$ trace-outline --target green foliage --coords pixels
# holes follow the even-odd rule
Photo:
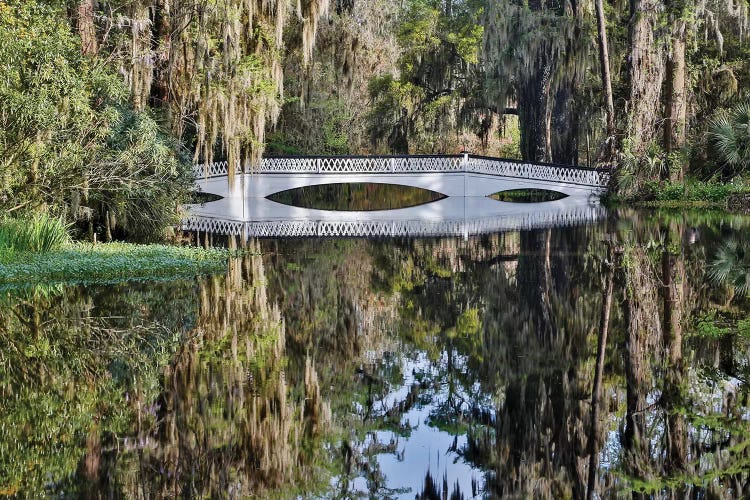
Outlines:
[[[350,153],[350,139],[349,130],[352,125],[352,113],[346,109],[344,102],[340,99],[328,99],[324,101],[315,101],[307,105],[304,113],[312,117],[310,122],[289,124],[281,130],[269,134],[266,149],[269,154],[296,155],[308,154],[321,155],[344,155]],[[300,133],[301,128],[306,133]],[[299,120],[304,119],[300,115]]]
[[[336,106],[327,116],[322,128],[323,136],[323,154],[340,155],[350,153],[347,132],[347,124],[351,120],[351,116],[343,110],[341,106]]]
[[[701,202],[711,204],[716,204],[725,202],[730,195],[745,191],[745,186],[737,184],[725,184],[714,182],[703,182],[689,179],[684,182],[656,181],[645,181],[643,191],[639,194],[642,198],[653,200],[660,202]]]
[[[457,319],[456,326],[456,334],[461,337],[468,337],[476,335],[480,333],[482,325],[478,308],[471,308],[462,312]]]
[[[482,108],[477,98],[482,79],[478,76],[479,50],[485,30],[479,21],[482,11],[482,2],[452,2],[449,10],[441,0],[409,0],[403,4],[395,31],[401,54],[397,64],[399,70],[397,75],[386,74],[371,78],[369,92],[372,104],[367,118],[369,134],[374,145],[383,144],[392,152],[404,154],[413,151],[428,151],[435,148],[435,143],[444,143],[451,132],[469,127],[478,109]]]
[[[712,339],[718,339],[729,334],[731,330],[728,326],[721,326],[718,322],[715,311],[711,311],[711,312],[698,320],[697,322],[695,334],[698,337]]]
[[[4,254],[8,256],[20,252],[47,252],[58,250],[70,241],[66,226],[59,218],[54,218],[44,213],[33,216],[16,219],[10,219],[0,220],[0,255]]]
[[[7,211],[33,211],[38,207],[46,207],[71,222],[101,220],[109,213],[112,222],[123,222],[122,227],[139,239],[161,238],[164,227],[175,220],[177,205],[184,197],[190,185],[189,164],[176,153],[178,145],[159,125],[150,113],[135,111],[129,101],[129,92],[121,78],[109,68],[106,60],[86,57],[81,53],[80,40],[71,32],[64,3],[29,0],[0,1],[0,65],[3,69],[3,77],[0,81],[0,209]]]
[[[0,380],[3,403],[0,413],[0,494],[16,494],[23,497],[74,496],[79,485],[73,480],[87,451],[87,437],[101,433],[104,440],[113,435],[121,435],[133,425],[135,407],[131,401],[154,401],[160,389],[159,368],[167,363],[182,339],[178,332],[145,316],[159,310],[168,290],[152,282],[150,288],[139,291],[137,285],[129,288],[101,287],[96,292],[82,294],[75,288],[59,289],[53,294],[24,291],[0,294],[0,349],[3,353]],[[108,312],[101,316],[90,307],[93,302]],[[189,294],[189,300],[195,302],[195,294]],[[114,301],[106,302],[110,292]],[[148,424],[148,415],[141,423]],[[170,308],[177,305],[170,300]]]
[[[290,144],[289,138],[280,132],[275,132],[267,135],[266,152],[270,154],[287,155],[302,155],[306,152],[294,144]]]
[[[229,252],[224,249],[205,249],[194,247],[184,247],[161,245],[137,245],[126,243],[113,243],[93,245],[85,243],[75,243],[58,250],[40,254],[16,253],[13,258],[0,263],[0,287],[16,286],[34,283],[68,283],[117,282],[126,280],[164,278],[171,279],[209,273],[222,272],[225,268]]]
[[[502,129],[504,133],[501,139],[502,143],[498,151],[498,156],[505,158],[521,159],[520,146],[520,132],[518,116],[516,115],[507,115],[503,117],[504,123]]]
[[[720,112],[711,122],[708,134],[711,145],[717,153],[719,158],[719,166],[723,167],[722,177],[730,178],[748,170],[750,166],[750,101],[738,105],[728,112]]]
[[[737,331],[739,336],[746,340],[750,340],[750,319],[742,319],[737,322]]]
[[[113,125],[107,139],[107,147],[98,158],[87,165],[89,184],[95,188],[88,196],[99,210],[99,216],[110,215],[116,223],[120,224],[130,237],[140,241],[151,241],[161,239],[167,228],[179,222],[178,211],[180,203],[186,202],[188,190],[192,183],[192,173],[186,158],[179,157],[175,152],[179,146],[158,124],[148,112],[136,112],[126,107],[116,105]]]
[[[622,143],[619,160],[619,167],[617,171],[617,191],[626,197],[653,199],[657,190],[653,188],[660,186],[654,179],[662,178],[663,169],[668,168],[665,163],[664,152],[658,143],[653,141],[649,144],[645,155],[638,155],[633,152],[633,146],[631,138],[625,138]]]

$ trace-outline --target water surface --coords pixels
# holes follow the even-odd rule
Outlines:
[[[608,220],[589,226],[508,232],[469,238],[397,239],[305,239],[249,241],[247,255],[232,260],[225,273],[188,280],[103,287],[60,285],[2,292],[0,304],[0,493],[24,496],[71,495],[165,497],[184,496],[365,498],[520,497],[582,497],[590,484],[601,497],[632,495],[738,497],[749,494],[748,382],[750,351],[748,220],[737,216],[615,211]],[[597,358],[603,315],[610,325],[600,363]]]

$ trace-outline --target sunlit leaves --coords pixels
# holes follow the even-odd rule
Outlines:
[[[108,212],[140,239],[160,238],[165,227],[174,221],[177,204],[190,183],[187,162],[180,162],[176,153],[178,146],[161,128],[151,114],[134,112],[129,102],[130,94],[121,77],[112,71],[103,59],[84,57],[81,52],[80,41],[71,31],[64,5],[26,0],[13,0],[0,9],[0,67],[4,70],[0,79],[0,207],[10,210],[19,209],[31,211],[44,206],[72,221],[102,217]]]

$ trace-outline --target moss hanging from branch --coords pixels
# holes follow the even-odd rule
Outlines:
[[[247,171],[258,161],[263,151],[267,123],[276,121],[280,112],[283,95],[283,32],[292,12],[288,0],[228,0],[224,1],[168,0],[143,0],[124,3],[114,25],[121,33],[112,50],[121,62],[121,68],[132,91],[134,106],[142,110],[153,96],[159,99],[154,103],[165,108],[175,134],[193,143],[195,161],[212,162],[215,155],[225,156],[234,167]],[[296,13],[302,20],[302,44],[306,62],[311,54],[319,18],[327,13],[329,0],[297,0]],[[101,7],[117,11],[118,1]]]
[[[533,6],[511,1],[489,3],[484,20],[484,57],[488,78],[486,88],[490,99],[494,101],[498,110],[503,110],[510,104],[517,104],[521,129],[521,148],[523,156],[528,160],[570,162],[577,158],[577,133],[578,111],[575,107],[575,98],[595,55],[593,33],[587,26],[587,19],[591,14],[582,3],[575,4],[575,9],[561,2]]]

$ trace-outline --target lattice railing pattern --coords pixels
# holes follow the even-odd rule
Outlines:
[[[202,164],[197,164],[193,165],[193,172],[196,179],[208,178],[226,176],[228,172],[228,161],[219,161],[217,162]],[[239,168],[236,168],[237,172],[239,172]]]
[[[327,221],[289,220],[266,222],[239,222],[197,217],[192,217],[184,221],[182,225],[183,230],[197,231],[251,237],[269,238],[288,237],[397,237],[452,236],[473,235],[509,231],[571,226],[595,222],[602,219],[606,214],[605,209],[597,206],[586,206],[560,211],[543,211],[493,218],[461,220],[428,221],[412,220],[386,221]]]
[[[470,158],[467,170],[468,172],[518,178],[594,186],[606,186],[609,179],[607,172],[595,170],[572,167],[541,164],[512,162],[500,159],[478,158]]]
[[[182,221],[181,228],[186,231],[196,231],[227,235],[242,235],[245,227],[246,223],[244,222],[198,217],[190,217]]]
[[[419,173],[442,172],[467,172],[590,186],[605,187],[609,180],[609,174],[604,171],[557,165],[527,163],[482,157],[469,156],[458,156],[352,157],[298,157],[264,158],[253,173],[338,173]],[[197,179],[227,176],[228,164],[225,160],[207,164],[194,165],[194,173]],[[241,171],[238,165],[235,172]]]
[[[255,172],[260,173],[415,173],[438,172],[451,172],[462,171],[462,159],[458,157],[383,157],[371,156],[367,157],[293,158],[264,158]]]

